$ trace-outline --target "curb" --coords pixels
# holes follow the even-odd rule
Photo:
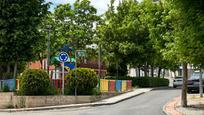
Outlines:
[[[175,97],[169,101],[163,106],[162,110],[165,115],[182,115],[182,113],[176,110],[176,107],[175,107],[178,102],[174,100],[177,98],[181,98],[179,97]],[[167,110],[166,109],[167,106],[171,107],[169,108],[171,112],[170,112]],[[173,107],[172,105],[173,102]]]
[[[163,87],[155,87],[151,90],[158,90],[167,89],[171,89],[173,87],[165,86]]]
[[[162,108],[162,112],[166,115],[172,115],[168,113],[168,111],[167,113],[165,109],[166,107],[169,102],[167,102]]]
[[[129,99],[143,94],[147,92],[154,90],[152,89],[147,90],[149,91],[144,91],[131,96],[116,100],[117,101],[107,102],[95,102],[91,103],[77,104],[62,105],[54,106],[39,107],[31,108],[27,108],[11,109],[0,109],[0,112],[17,112],[28,111],[32,111],[47,110],[58,109],[69,108],[84,107],[92,107],[96,106],[111,105],[116,104],[118,103]]]
[[[117,101],[110,104],[111,105],[112,104],[116,104],[123,101],[127,100],[132,98],[143,94],[147,92],[141,92],[141,93],[128,97]],[[152,91],[151,89],[150,91]],[[149,92],[149,91],[148,90],[148,92]]]

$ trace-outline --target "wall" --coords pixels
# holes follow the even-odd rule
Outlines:
[[[0,93],[0,108],[8,108],[13,105],[12,101],[13,95],[14,94],[9,92],[7,93]]]
[[[63,105],[79,103],[88,103],[96,101],[117,95],[118,94],[105,94],[98,96],[63,96],[16,96],[12,93],[0,93],[0,107],[1,109],[6,108],[20,108],[27,107],[25,108],[37,107],[50,106],[59,105]]]
[[[104,92],[112,93],[116,92],[118,93],[122,93],[127,92],[132,90],[132,81],[130,80],[114,80],[100,79],[100,87],[99,85],[100,89],[100,93],[101,92],[105,93]]]

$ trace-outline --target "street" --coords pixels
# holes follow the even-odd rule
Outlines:
[[[179,96],[181,91],[180,89],[176,89],[170,88],[168,89],[160,89],[151,91],[146,93],[127,100],[113,105],[109,105],[93,107],[70,108],[64,109],[53,110],[35,111],[18,112],[10,113],[0,113],[0,115],[164,115],[164,112],[163,114],[162,109],[163,105],[176,96]]]

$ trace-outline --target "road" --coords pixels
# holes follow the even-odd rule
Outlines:
[[[163,111],[162,113],[162,108],[164,104],[174,97],[180,95],[180,89],[174,89],[170,88],[168,89],[160,89],[151,91],[146,93],[127,100],[113,105],[108,105],[93,107],[70,108],[64,109],[53,110],[35,111],[20,112],[8,113],[0,113],[0,115],[164,115]]]

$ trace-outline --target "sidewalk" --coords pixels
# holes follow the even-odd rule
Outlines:
[[[129,99],[136,96],[152,90],[152,88],[141,88],[137,89],[134,89],[133,91],[126,93],[110,98],[102,100],[97,102],[91,103],[75,104],[64,105],[52,106],[42,107],[28,108],[12,109],[0,109],[0,112],[12,112],[25,111],[29,111],[44,110],[56,109],[67,108],[83,107],[90,106],[95,106],[108,105],[115,104],[122,101]]]
[[[164,106],[163,111],[168,115],[204,115],[204,98],[200,98],[199,95],[200,94],[189,94],[187,95],[188,103],[188,107],[184,108],[185,107],[181,107],[181,98],[179,97],[177,97],[170,101]]]

